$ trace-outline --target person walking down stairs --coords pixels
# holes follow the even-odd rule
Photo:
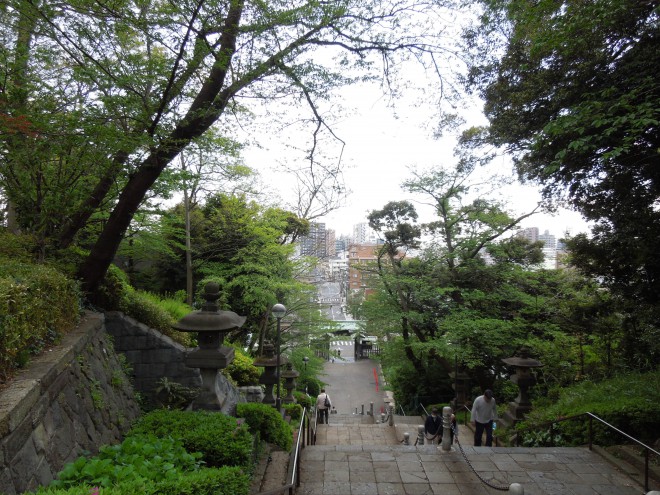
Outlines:
[[[328,424],[329,412],[332,406],[331,401],[329,397],[324,388],[322,388],[321,393],[317,396],[316,405],[317,412],[318,416],[318,423],[323,424],[325,418],[325,424]]]

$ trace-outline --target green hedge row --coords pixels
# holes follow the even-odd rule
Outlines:
[[[290,425],[284,420],[279,412],[270,405],[261,403],[239,403],[237,406],[237,416],[244,418],[251,431],[259,434],[261,439],[265,441],[276,445],[284,450],[288,451],[291,449],[293,440],[293,432]]]
[[[80,316],[80,295],[77,283],[66,277],[59,271],[49,266],[17,262],[0,259],[0,380],[11,374],[15,369],[25,366],[31,356],[37,355],[47,346],[57,343],[65,333],[75,327]]]
[[[134,424],[126,438],[121,444],[101,447],[98,455],[91,457],[81,457],[72,463],[67,464],[50,486],[41,488],[37,493],[43,495],[131,495],[136,494],[193,495],[248,495],[251,480],[253,439],[245,424],[240,424],[236,418],[215,412],[203,411],[180,411],[163,409],[147,413]]]
[[[205,464],[213,467],[226,466],[238,466],[247,470],[251,470],[253,441],[247,425],[239,425],[236,418],[219,413],[206,411],[186,411],[161,409],[152,411],[139,419],[128,434],[133,435],[145,435],[152,434],[158,437],[170,437],[181,441],[188,452],[202,452]]]
[[[594,414],[613,426],[647,444],[653,443],[660,435],[660,371],[645,373],[633,373],[622,375],[597,383],[587,381],[559,391],[557,400],[551,404],[535,403],[535,408],[527,415],[526,420],[516,425],[519,429],[588,412]],[[557,424],[555,431],[564,445],[582,445],[588,443],[588,424],[586,419],[565,421]],[[624,437],[594,419],[592,424],[594,442],[599,445],[609,445],[625,442]],[[538,432],[527,435],[531,437],[538,436]]]

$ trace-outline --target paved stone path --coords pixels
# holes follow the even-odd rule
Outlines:
[[[433,445],[401,445],[401,431],[409,431],[411,444],[416,440],[416,418],[407,418],[408,424],[391,426],[374,422],[379,419],[379,408],[384,402],[383,389],[375,390],[377,378],[373,375],[374,363],[366,361],[348,364],[329,363],[326,367],[328,390],[339,413],[330,416],[330,425],[318,425],[317,444],[304,447],[301,460],[301,484],[295,495],[476,495],[508,493],[488,486],[482,479],[495,486],[504,488],[515,482],[523,486],[525,495],[642,495],[643,488],[595,453],[585,448],[496,448],[464,446],[465,458],[456,445],[447,453]],[[358,403],[375,404],[375,417],[351,414]],[[469,443],[469,435],[461,432],[460,438]]]

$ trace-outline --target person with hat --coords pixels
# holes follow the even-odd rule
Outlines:
[[[493,438],[493,423],[497,418],[496,402],[493,396],[492,390],[486,389],[484,394],[476,398],[473,404],[471,412],[471,420],[475,427],[474,446],[481,446],[483,433],[486,432],[486,442],[484,446],[491,447]]]

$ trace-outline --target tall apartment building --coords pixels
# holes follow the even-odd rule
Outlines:
[[[366,223],[358,223],[353,226],[353,233],[351,241],[356,244],[377,244],[377,237],[375,231]]]
[[[328,254],[326,240],[327,242],[325,223],[311,223],[309,235],[299,238],[300,254],[304,256],[314,256],[322,259],[327,258]]]
[[[350,238],[344,235],[341,235],[339,239],[335,239],[335,251],[336,253],[340,253],[348,250],[350,243]]]
[[[349,246],[348,255],[348,288],[353,291],[364,290],[366,295],[373,292],[369,285],[369,274],[359,268],[365,267],[368,263],[377,259],[377,252],[378,246],[373,243],[367,244],[353,243]]]
[[[532,227],[530,228],[526,228],[519,231],[518,232],[519,236],[527,239],[531,242],[535,242],[539,240],[539,229],[536,227]]]
[[[332,229],[327,229],[326,232],[326,238],[325,242],[326,248],[326,256],[331,257],[336,256],[337,251],[336,248],[336,232]]]
[[[519,236],[527,239],[532,242],[541,241],[545,244],[542,250],[544,257],[543,268],[550,269],[555,269],[558,267],[557,262],[557,240],[554,235],[550,234],[548,230],[545,230],[543,234],[539,234],[539,230],[536,226],[518,231]]]

